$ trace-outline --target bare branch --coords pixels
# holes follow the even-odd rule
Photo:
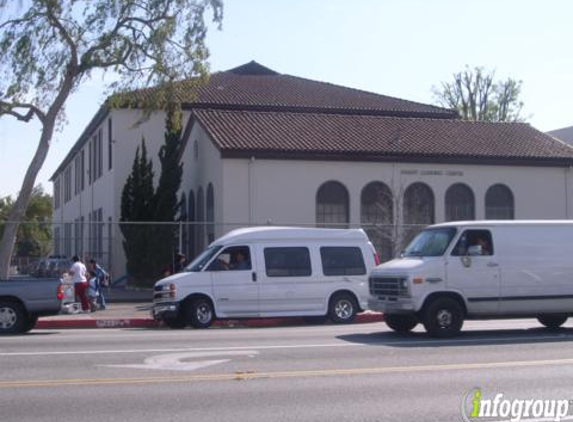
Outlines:
[[[0,116],[5,115],[10,115],[16,118],[21,121],[28,122],[35,116],[43,123],[45,119],[45,114],[38,108],[32,104],[14,102],[10,102],[0,101]],[[16,111],[18,109],[27,109],[28,111],[24,114]]]

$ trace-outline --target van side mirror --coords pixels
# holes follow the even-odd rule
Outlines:
[[[483,251],[482,250],[482,246],[480,245],[473,245],[469,247],[467,251],[467,255],[471,256],[482,255]]]

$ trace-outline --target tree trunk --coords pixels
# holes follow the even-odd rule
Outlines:
[[[55,117],[49,116],[43,123],[43,128],[38,147],[30,165],[26,172],[22,186],[17,199],[10,213],[8,221],[5,225],[4,233],[0,241],[0,280],[6,280],[9,278],[10,266],[16,237],[19,225],[25,214],[37,176],[46,158],[49,148],[55,125]]]

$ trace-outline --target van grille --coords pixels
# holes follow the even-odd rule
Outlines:
[[[406,278],[388,277],[369,277],[369,284],[370,294],[374,296],[388,298],[409,297],[408,288],[406,282]]]

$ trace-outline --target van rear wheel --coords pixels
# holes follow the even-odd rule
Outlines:
[[[550,329],[556,329],[560,327],[565,323],[568,318],[568,315],[556,314],[550,314],[546,315],[541,315],[537,317],[538,320],[541,324]]]
[[[448,338],[456,336],[460,332],[464,319],[464,313],[462,308],[458,302],[451,298],[447,297],[440,297],[429,303],[423,313],[423,324],[426,330],[431,337],[444,338]]]
[[[340,324],[347,323],[351,323],[355,319],[358,308],[357,302],[353,295],[346,293],[339,293],[332,297],[330,301],[328,316],[332,322]]]
[[[396,332],[401,333],[405,333],[410,331],[418,325],[418,320],[415,315],[403,314],[385,314],[384,319],[389,328]]]

